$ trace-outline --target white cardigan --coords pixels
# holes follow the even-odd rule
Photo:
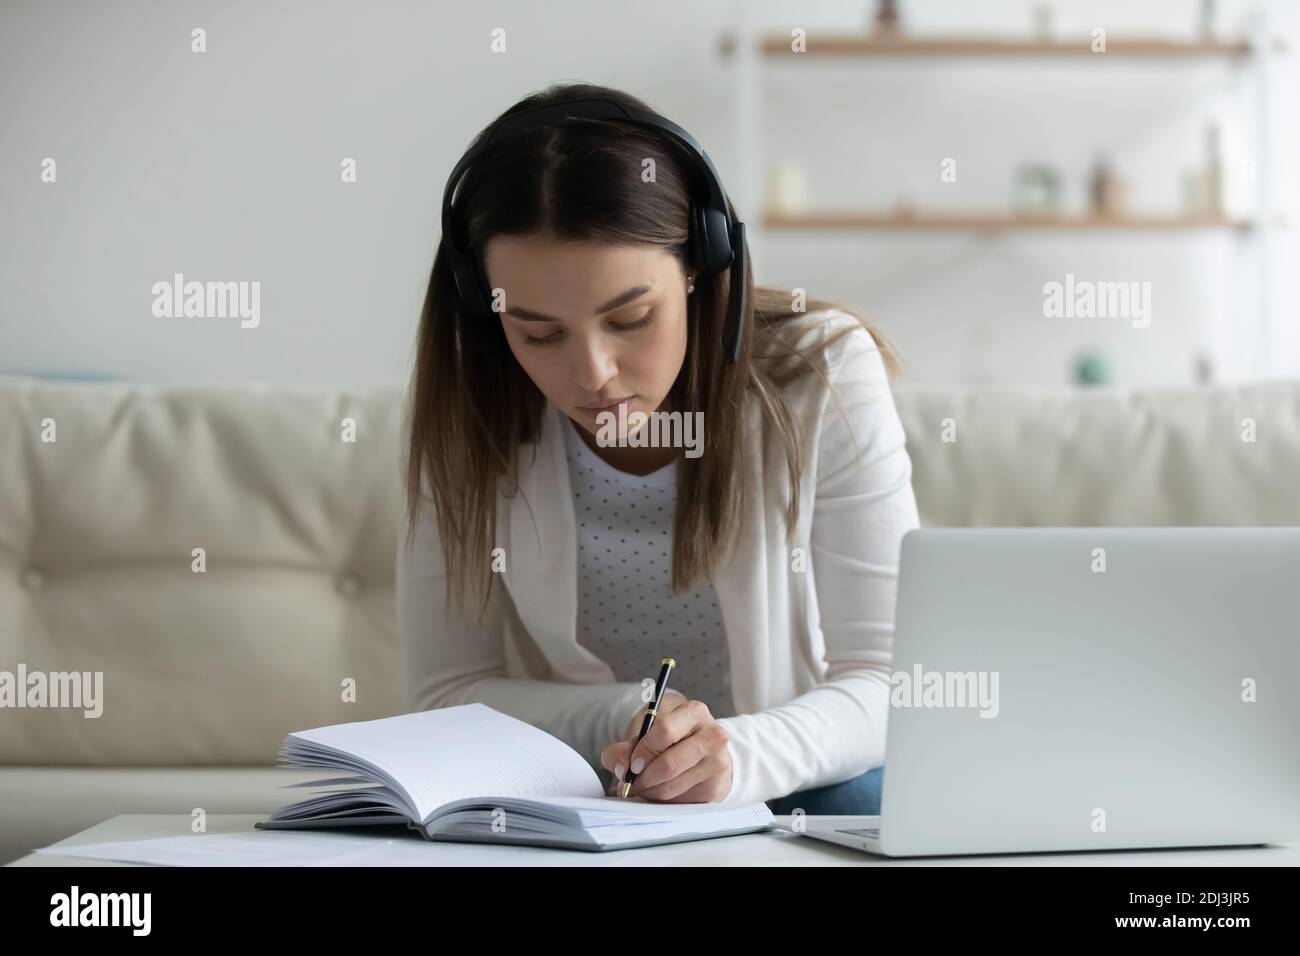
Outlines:
[[[726,625],[736,715],[718,719],[730,737],[734,781],[727,799],[766,800],[846,780],[883,763],[898,564],[902,535],[919,524],[904,436],[879,350],[868,332],[849,314],[835,308],[794,319],[808,323],[799,344],[806,347],[846,323],[856,328],[827,352],[841,414],[820,376],[810,370],[783,392],[808,441],[796,534],[787,544],[782,516],[790,489],[784,452],[775,431],[749,464],[753,490],[735,549],[712,579]],[[478,701],[536,726],[567,742],[598,770],[601,749],[622,737],[633,712],[642,704],[639,683],[617,683],[610,668],[575,640],[577,610],[575,520],[559,410],[547,402],[538,443],[520,450],[521,494],[508,499],[498,488],[495,542],[507,557],[481,629],[456,618],[444,600],[445,568],[432,501],[425,496],[412,552],[406,553],[406,512],[402,506],[396,573],[397,626],[405,657],[409,704],[415,711]],[[762,422],[756,398],[747,395],[744,426],[757,436]],[[647,676],[653,676],[658,661],[646,661]],[[407,443],[402,436],[403,475]]]

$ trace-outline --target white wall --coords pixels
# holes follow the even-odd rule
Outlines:
[[[263,382],[352,387],[405,382],[447,173],[476,131],[519,96],[559,80],[586,80],[628,89],[692,131],[707,147],[727,182],[746,183],[737,141],[734,65],[715,54],[719,33],[735,25],[737,3],[566,3],[116,2],[9,0],[0,9],[0,244],[0,372],[100,376],[164,383]],[[1300,373],[1297,295],[1290,278],[1300,258],[1293,229],[1279,232],[1273,296],[1281,336],[1264,356],[1251,336],[1259,301],[1248,242],[1223,236],[1013,234],[994,240],[974,235],[755,235],[758,282],[807,290],[867,310],[901,346],[911,380],[1066,380],[1068,359],[1081,344],[1107,348],[1117,382],[1190,382],[1192,352],[1202,341],[1215,350],[1222,379]],[[761,87],[768,158],[807,162],[816,206],[888,204],[905,195],[921,206],[985,208],[1006,202],[1011,168],[1029,158],[1055,162],[1068,176],[1071,203],[1098,145],[1112,153],[1138,204],[1156,210],[1177,208],[1179,170],[1199,160],[1202,118],[1210,111],[1230,118],[1254,106],[1249,74],[1215,64],[970,63],[789,64],[767,70]],[[1047,320],[1042,315],[1042,284],[1070,272],[1086,278],[1152,282],[1152,325],[1141,331],[1114,320]],[[1273,15],[1292,52],[1279,60],[1272,104],[1280,162],[1274,170],[1278,209],[1297,223],[1298,195],[1300,4],[1275,2]],[[244,330],[236,319],[154,318],[151,286],[179,272],[190,279],[261,282],[261,324]],[[1060,33],[1192,32],[1196,2],[1055,2]],[[1027,32],[1030,4],[1023,0],[913,2],[902,5],[911,30]],[[868,19],[866,2],[763,3],[745,8],[761,30],[856,28]],[[1220,2],[1225,29],[1260,3]],[[948,155],[958,160],[958,183],[940,183],[937,163]],[[735,195],[747,220],[758,220],[756,190]],[[489,30],[507,28],[508,53],[490,53]],[[342,158],[358,159],[359,183],[340,183]],[[194,26],[207,29],[208,53],[188,52]],[[57,160],[57,184],[39,181],[45,157]]]

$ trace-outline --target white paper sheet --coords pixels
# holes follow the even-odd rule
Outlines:
[[[248,832],[198,834],[149,839],[41,848],[35,851],[40,854],[169,866],[425,866],[436,862],[433,856],[440,847],[409,830],[406,835],[389,836],[318,831],[308,832],[255,830]]]

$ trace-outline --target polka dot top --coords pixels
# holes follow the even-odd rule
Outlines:
[[[577,527],[578,643],[604,661],[622,683],[657,677],[661,659],[672,656],[678,663],[669,680],[669,687],[706,704],[714,717],[734,716],[729,653],[723,620],[714,589],[707,580],[690,591],[674,594],[671,587],[673,520],[675,502],[676,462],[647,475],[637,476],[620,471],[600,458],[577,433],[578,426],[565,416],[565,439]]]

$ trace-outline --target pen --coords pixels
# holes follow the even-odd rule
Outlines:
[[[629,754],[629,765],[631,755],[653,725],[664,695],[667,689],[668,677],[676,662],[671,658],[666,658],[661,661],[661,669],[656,684],[656,691],[653,705],[649,708],[644,716],[640,732]],[[622,797],[626,798],[637,775],[631,771],[629,766],[629,772],[623,787]]]

